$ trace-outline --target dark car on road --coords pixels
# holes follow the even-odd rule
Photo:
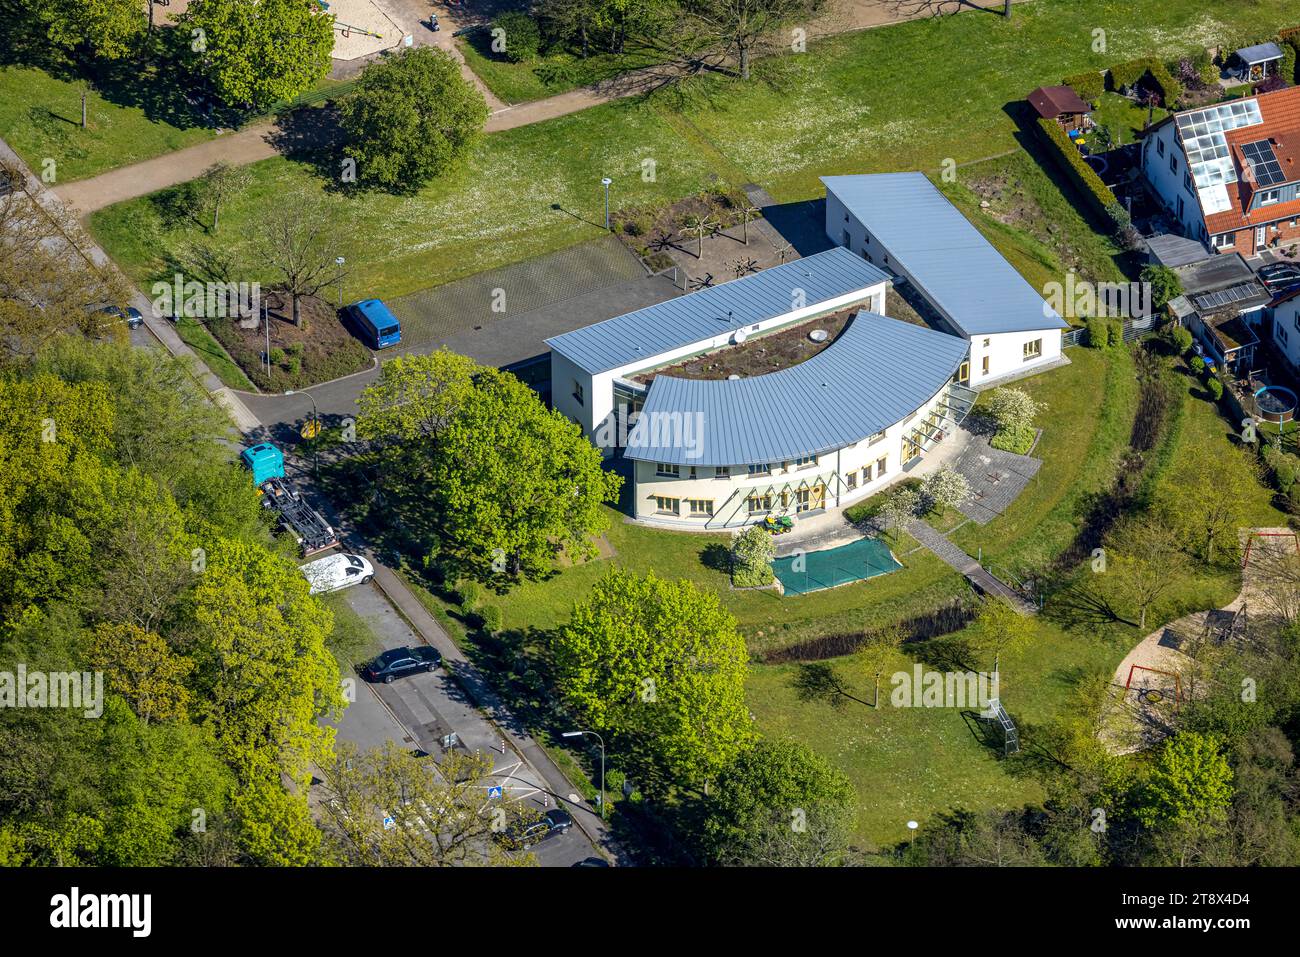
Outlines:
[[[108,319],[110,323],[126,322],[128,329],[138,329],[143,323],[143,317],[140,311],[134,307],[127,306],[125,310],[117,306],[108,306],[100,310]]]
[[[396,678],[421,672],[431,672],[441,664],[442,658],[439,652],[430,647],[422,646],[414,648],[406,647],[387,650],[362,666],[360,672],[366,681],[390,683]]]
[[[1300,285],[1300,265],[1288,263],[1272,263],[1261,267],[1256,274],[1270,292],[1277,292],[1295,285]]]
[[[573,826],[573,818],[566,810],[556,808],[547,811],[540,819],[524,818],[517,819],[502,832],[503,839],[509,846],[525,850],[552,838],[565,833]]]

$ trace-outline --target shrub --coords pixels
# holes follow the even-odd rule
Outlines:
[[[771,584],[773,577],[771,567],[771,563],[775,556],[776,547],[771,534],[764,528],[759,525],[751,525],[737,535],[733,542],[732,551],[733,565],[732,574],[733,584],[739,587],[759,587]]]
[[[1115,320],[1111,320],[1107,324],[1108,345],[1113,348],[1122,347],[1123,343],[1123,325],[1121,321]]]
[[[502,31],[499,35],[504,42],[502,56],[511,62],[518,63],[534,59],[538,56],[541,46],[541,32],[537,22],[532,16],[520,11],[511,11],[498,15],[493,21],[491,27],[496,41],[496,31]]]
[[[1281,491],[1285,493],[1290,491],[1300,478],[1300,458],[1292,454],[1283,452],[1271,445],[1265,444],[1262,455],[1265,463],[1271,472],[1277,485]]]
[[[1095,102],[1105,90],[1105,74],[1100,71],[1088,71],[1062,79],[1062,83],[1074,89],[1081,99],[1091,102]]]
[[[494,634],[500,631],[503,625],[503,613],[501,608],[496,605],[486,605],[479,612],[479,616],[483,629],[490,634]]]
[[[1169,335],[1170,342],[1177,354],[1181,355],[1185,354],[1192,348],[1193,340],[1191,332],[1183,326],[1176,326],[1171,328]]]
[[[1300,50],[1300,36],[1283,39],[1281,46],[1283,53],[1283,59],[1279,65],[1279,74],[1287,84],[1294,84],[1300,80],[1300,74],[1297,70],[1297,61]]]
[[[291,355],[287,358],[286,369],[292,376],[297,376],[301,374],[302,368],[302,361],[300,356],[296,355]]]
[[[1207,383],[1208,389],[1213,400],[1217,402],[1222,398],[1224,390],[1222,382],[1216,377],[1211,377]]]
[[[1206,364],[1203,358],[1199,356],[1194,356],[1190,363],[1191,370],[1198,376],[1202,375],[1206,369]]]
[[[1038,118],[1040,132],[1057,161],[1087,199],[1092,203],[1099,214],[1109,216],[1107,210],[1119,204],[1114,194],[1104,183],[1095,171],[1083,159],[1077,148],[1057,123],[1053,120]]]
[[[283,365],[286,360],[286,353],[284,349],[278,347],[270,349],[269,358],[270,362],[274,365]]]
[[[1293,515],[1300,515],[1300,485],[1293,485],[1286,493],[1286,508],[1287,512]],[[1288,526],[1297,527],[1291,524],[1293,520],[1288,519]]]
[[[457,592],[460,602],[461,612],[468,615],[477,609],[483,599],[483,588],[475,581],[464,581],[457,585]]]
[[[1102,350],[1106,349],[1110,345],[1106,319],[1098,316],[1092,316],[1085,321],[1087,345],[1092,348]]]

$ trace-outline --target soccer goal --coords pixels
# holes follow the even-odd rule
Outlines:
[[[1248,536],[1243,556],[1242,569],[1248,568],[1253,553],[1257,557],[1265,555],[1300,554],[1300,534],[1294,531],[1252,531]]]

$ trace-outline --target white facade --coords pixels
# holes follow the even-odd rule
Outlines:
[[[676,363],[696,355],[721,348],[734,341],[735,330],[728,329],[712,337],[594,375],[587,372],[555,350],[551,351],[552,406],[567,417],[581,425],[586,436],[607,456],[618,447],[619,425],[615,418],[615,382],[633,375]],[[887,283],[882,281],[870,287],[777,316],[745,327],[744,332],[750,337],[772,332],[850,307],[859,306],[868,311],[884,314]]]
[[[945,386],[915,412],[879,433],[842,448],[818,455],[813,462],[740,463],[720,469],[708,466],[669,466],[665,475],[656,463],[633,460],[633,516],[639,521],[694,530],[733,528],[762,519],[768,514],[794,514],[849,505],[879,491],[905,476],[905,467],[923,453],[908,441],[920,422],[929,417],[932,425],[943,427]],[[768,471],[751,475],[750,466],[771,465]]]
[[[1300,295],[1273,307],[1273,347],[1282,354],[1295,370],[1300,371]]]
[[[1190,174],[1185,154],[1177,134],[1177,124],[1171,120],[1154,128],[1144,140],[1141,156],[1144,176],[1163,202],[1169,215],[1179,223],[1183,235],[1205,243],[1210,239],[1205,228],[1200,201]]]
[[[831,240],[861,256],[869,262],[905,280],[922,296],[942,322],[945,331],[968,340],[971,346],[970,364],[964,381],[972,388],[981,388],[997,381],[1021,375],[1030,370],[1053,363],[1061,358],[1061,328],[1048,328],[1026,332],[1009,332],[970,335],[931,297],[924,287],[842,202],[829,188],[826,199],[826,233]]]

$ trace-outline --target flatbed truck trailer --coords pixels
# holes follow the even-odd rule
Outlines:
[[[242,449],[241,461],[252,473],[254,486],[259,490],[262,505],[276,512],[283,528],[295,538],[304,557],[337,546],[339,542],[337,535],[328,523],[291,484],[285,475],[283,453],[269,441]]]

